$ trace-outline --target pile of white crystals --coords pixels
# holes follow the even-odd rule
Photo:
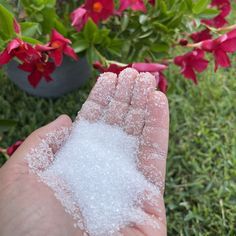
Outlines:
[[[128,225],[135,223],[147,223],[153,226],[158,227],[152,217],[145,213],[142,209],[142,204],[145,200],[145,193],[149,192],[149,202],[150,196],[156,196],[160,194],[159,189],[145,178],[141,171],[137,169],[138,161],[138,138],[128,135],[119,127],[109,125],[101,121],[91,123],[85,120],[82,120],[74,122],[70,135],[56,154],[54,161],[49,160],[47,164],[43,165],[42,160],[46,162],[45,158],[40,155],[46,155],[46,151],[39,150],[40,146],[28,156],[29,168],[39,176],[40,180],[50,187],[54,192],[56,197],[64,207],[66,211],[72,215],[76,222],[75,226],[83,229],[91,236],[109,236]]]

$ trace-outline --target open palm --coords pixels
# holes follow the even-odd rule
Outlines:
[[[139,155],[140,164],[138,167],[148,179],[159,187],[162,193],[164,189],[165,168],[166,156],[168,144],[168,128],[169,122],[168,105],[166,97],[161,92],[155,91],[155,78],[148,73],[139,73],[133,69],[127,68],[118,77],[112,73],[106,73],[101,75],[78,115],[77,119],[84,118],[91,121],[95,121],[101,119],[110,124],[115,124],[123,128],[123,130],[129,134],[137,136],[140,142]],[[25,157],[31,148],[37,146],[47,133],[52,132],[62,127],[71,127],[71,121],[68,116],[63,115],[53,122],[46,126],[39,129],[30,135],[0,171],[0,219],[0,235],[4,236],[19,235],[37,235],[64,236],[83,235],[82,231],[74,227],[74,221],[69,214],[66,213],[58,200],[56,199],[52,190],[42,183],[38,181],[37,177],[29,172]],[[162,236],[166,235],[166,224],[164,203],[162,194],[156,197],[155,205],[151,204],[147,200],[144,204],[143,211],[152,216],[159,226],[158,229],[148,225],[133,224],[122,229],[116,233],[126,236]],[[55,153],[59,147],[56,147],[51,144],[54,147],[50,149]]]

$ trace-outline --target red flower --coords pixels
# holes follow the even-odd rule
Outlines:
[[[97,24],[101,21],[106,19],[113,14],[114,10],[114,5],[113,0],[108,0],[110,1],[104,0],[86,0],[85,4],[84,4],[78,8],[73,11],[70,16],[72,22],[72,26],[73,26],[79,31],[83,28],[87,21],[89,17]]]
[[[98,71],[102,73],[107,72],[112,72],[118,74],[124,69],[128,67],[130,67],[130,65],[122,66],[120,66],[116,64],[110,64],[109,67],[104,67],[99,61],[95,61],[97,62],[93,63],[93,67],[98,70]]]
[[[168,86],[167,80],[166,79],[162,72],[159,72],[159,79],[158,81],[156,77],[158,87],[160,90],[161,91],[164,93],[166,93]]]
[[[9,147],[7,149],[7,151],[6,151],[9,156],[11,156],[23,142],[24,141],[19,140],[17,141]]]
[[[218,66],[224,67],[229,67],[230,65],[230,60],[227,54],[228,53],[232,53],[236,51],[236,30],[232,30],[232,31],[225,34],[216,39],[212,40],[206,40],[200,43],[200,48],[204,50],[204,51],[211,52],[213,53],[215,60],[215,72],[218,68]]]
[[[206,29],[199,32],[196,32],[191,34],[190,37],[195,43],[200,42],[204,40],[211,39],[212,37],[211,33],[210,35],[210,30],[208,29]]]
[[[86,23],[88,19],[88,14],[87,10],[82,7],[80,7],[76,9],[71,13],[70,17],[72,22],[72,26],[74,26],[77,30],[78,32],[83,28]]]
[[[29,83],[34,87],[36,87],[42,78],[43,76],[47,82],[51,81],[52,79],[50,76],[53,72],[55,69],[55,64],[51,62],[44,62],[42,58],[33,61],[29,63],[24,63],[19,65],[18,68],[30,73],[28,76]]]
[[[45,45],[38,45],[37,44],[36,49],[40,51],[45,51],[49,52],[49,56],[54,60],[56,66],[60,66],[62,62],[63,58],[63,53],[71,57],[75,60],[78,60],[78,58],[72,47],[69,46],[70,43],[71,45],[71,41],[63,36],[54,29],[53,28],[51,35],[50,43],[49,43]]]
[[[121,12],[128,8],[130,8],[135,11],[139,11],[146,12],[146,8],[144,3],[143,0],[120,0],[120,6],[118,12]]]
[[[149,72],[154,75],[157,83],[157,87],[163,92],[166,93],[167,89],[167,81],[165,77],[162,72],[163,70],[167,68],[167,66],[162,64],[154,63],[134,63],[133,62],[132,67],[140,72]]]
[[[114,13],[114,5],[113,0],[86,0],[85,4],[84,5],[84,9],[86,9],[88,13],[88,16],[92,18],[92,19],[96,24],[103,20],[105,20]]]
[[[18,38],[16,38],[9,42],[6,48],[0,55],[0,66],[8,63],[14,56],[24,62],[28,62],[34,58],[39,58],[40,56],[40,54],[30,45],[26,43],[20,39]]]
[[[199,72],[199,73],[203,71],[207,68],[208,64],[208,61],[204,59],[204,51],[197,49],[180,56],[178,56],[174,59],[174,63],[182,68],[181,73],[182,74],[188,79],[194,80],[192,81],[197,84],[197,81],[195,71]]]
[[[225,17],[230,13],[231,9],[231,5],[230,0],[214,0],[211,2],[211,6],[213,7],[217,7],[220,12],[219,15],[218,15],[212,19],[201,20],[203,22],[208,25],[214,27],[218,28],[223,26],[228,23],[226,19],[225,21]]]

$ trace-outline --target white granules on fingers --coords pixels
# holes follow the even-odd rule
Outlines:
[[[150,224],[154,227],[158,227],[157,223],[142,209],[142,203],[147,198],[144,193],[151,192],[150,196],[159,196],[159,188],[148,181],[138,169],[137,165],[138,159],[137,155],[139,142],[138,138],[128,135],[119,127],[106,124],[102,121],[91,123],[85,120],[81,120],[74,123],[70,135],[58,152],[57,151],[53,161],[48,165],[44,166],[37,173],[41,181],[48,185],[54,192],[56,197],[76,221],[76,225],[84,230],[91,236],[110,236],[117,232],[124,227],[134,223],[146,223]],[[29,166],[35,170],[40,161],[40,157],[35,158],[32,153],[28,156]],[[45,151],[41,151],[39,155],[44,155]]]

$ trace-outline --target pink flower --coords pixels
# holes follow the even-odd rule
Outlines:
[[[113,14],[114,9],[114,5],[113,0],[108,0],[110,1],[104,0],[87,0],[85,3],[84,8],[88,11],[89,17],[91,17],[95,23],[97,23],[102,20],[106,20],[107,18]]]
[[[143,0],[120,0],[120,6],[118,10],[118,12],[123,12],[125,9],[130,8],[135,11],[139,11],[146,12],[146,8],[144,3]]]
[[[11,156],[18,148],[23,142],[22,140],[19,140],[17,141],[9,147],[8,147],[6,151],[9,156]]]
[[[16,38],[11,41],[8,44],[6,48],[0,55],[0,66],[8,63],[13,57],[17,57],[20,60],[24,62],[28,62],[33,58],[38,58],[40,57],[40,53],[39,53],[30,45],[26,43],[20,39],[18,38]]]
[[[233,30],[229,32],[228,33],[221,36],[220,37],[213,40],[206,40],[201,42],[200,44],[200,48],[205,51],[213,53],[215,60],[215,72],[218,68],[218,66],[224,67],[229,67],[230,65],[230,60],[227,54],[228,53],[232,53],[236,51],[236,30]]]
[[[93,63],[93,67],[98,70],[98,71],[102,73],[107,72],[112,72],[117,74],[117,75],[124,69],[128,67],[130,67],[130,65],[124,66],[120,66],[116,64],[110,64],[109,67],[104,67],[99,61],[95,61],[97,62]]]
[[[114,5],[113,0],[86,0],[84,7],[87,11],[88,12],[88,16],[92,18],[92,19],[96,24],[103,20],[105,20],[107,19],[113,14],[114,10]]]
[[[175,57],[174,62],[176,65],[181,67],[182,68],[181,73],[182,74],[188,79],[193,80],[193,82],[197,84],[197,80],[196,76],[195,71],[199,72],[199,73],[204,71],[207,67],[208,65],[208,61],[204,59],[204,51],[197,49],[180,56]]]
[[[72,47],[69,46],[70,43],[71,45],[71,41],[63,36],[54,29],[53,29],[51,34],[51,38],[49,43],[45,45],[38,45],[37,44],[36,49],[43,52],[48,52],[50,57],[54,60],[56,66],[60,66],[62,62],[63,58],[63,53],[72,58],[75,60],[78,60],[78,57],[74,51]]]
[[[21,27],[19,23],[18,23],[16,19],[14,19],[13,22],[14,31],[18,34],[21,33]]]
[[[89,17],[97,24],[101,21],[104,20],[108,19],[114,12],[114,4],[113,0],[86,0],[84,4],[78,8],[73,11],[70,16],[72,22],[72,26],[73,26],[79,31],[83,28],[87,21]]]
[[[210,30],[208,29],[206,29],[199,32],[196,32],[191,34],[190,37],[195,43],[200,42],[204,40],[211,39],[212,37],[211,33],[210,35]]]
[[[231,5],[230,0],[214,0],[211,2],[211,6],[213,7],[217,7],[220,12],[219,15],[218,15],[212,19],[201,20],[203,22],[208,25],[214,27],[218,28],[223,26],[228,23],[226,19],[225,21],[225,17],[230,13],[231,9]]]
[[[75,27],[78,32],[83,28],[86,23],[88,19],[88,14],[87,10],[82,7],[80,7],[76,9],[71,13],[70,17],[72,22],[72,24],[71,25]]]
[[[162,72],[164,70],[168,67],[167,66],[162,64],[154,63],[133,63],[132,65],[132,69],[133,68],[140,72],[149,72],[154,75],[157,83],[157,87],[163,92],[166,93],[167,89],[167,81],[165,77]]]
[[[43,76],[47,82],[50,82],[52,79],[50,75],[52,74],[55,69],[55,64],[51,62],[45,61],[41,58],[36,60],[29,62],[31,63],[24,63],[19,65],[18,68],[30,73],[28,76],[29,83],[34,87],[36,87],[39,83]]]

